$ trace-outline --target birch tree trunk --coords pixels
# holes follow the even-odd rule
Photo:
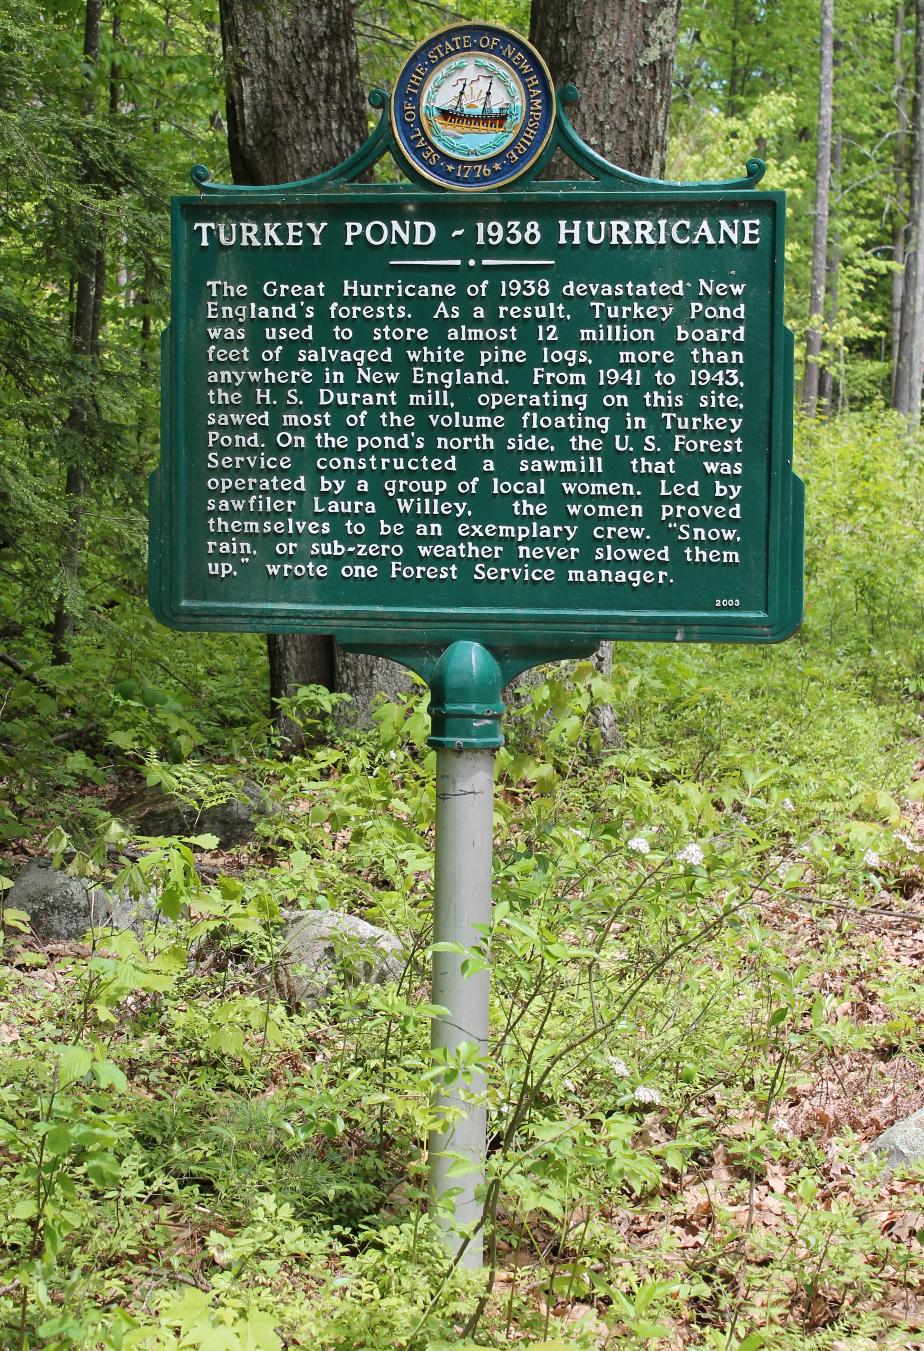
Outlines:
[[[909,232],[906,246],[896,378],[893,405],[916,427],[920,419],[922,379],[924,375],[924,260],[921,255],[924,238],[924,98],[921,93],[924,80],[924,0],[915,0],[915,32],[914,51],[915,87],[912,107],[909,212]]]
[[[835,202],[834,227],[827,252],[825,311],[825,324],[828,334],[832,332],[837,322],[839,309],[839,277],[842,249],[841,233],[836,209],[841,181],[843,140],[839,134],[833,139],[832,158],[831,187]],[[821,371],[819,379],[818,411],[824,416],[830,417],[835,411],[835,373],[830,360]],[[843,378],[837,384],[837,412],[843,407],[846,397]],[[844,351],[841,343],[840,352]]]
[[[227,130],[232,173],[236,183],[264,185],[296,180],[324,171],[351,155],[367,136],[366,99],[361,85],[352,0],[314,0],[310,3],[294,3],[290,0],[220,0],[220,24],[226,76]],[[384,660],[337,652],[331,636],[269,634],[268,641],[271,704],[281,730],[297,745],[302,740],[297,726],[279,715],[276,701],[306,684],[318,684],[352,694],[355,721],[367,714],[377,688],[392,696],[408,684],[403,668]]]
[[[802,396],[803,410],[808,417],[815,417],[817,410],[826,276],[833,116],[834,0],[821,0],[821,30],[815,200],[808,330],[806,340],[806,358]]]
[[[897,123],[893,154],[893,261],[896,265],[891,277],[891,333],[892,391],[894,400],[897,377],[907,222],[907,180],[908,96],[906,73],[903,57],[903,44],[906,16],[904,0],[898,0],[893,38],[893,60],[895,75],[894,97]]]

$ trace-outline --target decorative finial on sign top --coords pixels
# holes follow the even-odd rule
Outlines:
[[[212,179],[212,172],[207,166],[200,164],[196,164],[191,168],[190,175],[191,179],[200,189]]]

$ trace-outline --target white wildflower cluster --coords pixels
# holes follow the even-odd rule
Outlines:
[[[619,1057],[614,1055],[607,1056],[607,1062],[610,1068],[617,1077],[626,1078],[630,1078],[630,1070],[626,1062]]]
[[[792,1128],[786,1118],[780,1115],[778,1115],[773,1118],[771,1123],[774,1133],[784,1138],[792,1135]]]
[[[868,867],[872,869],[879,869],[881,866],[881,859],[878,853],[871,849],[867,849],[863,856],[863,863]]]
[[[785,797],[782,803],[782,808],[786,811],[791,813],[796,811],[795,805],[789,797]]]
[[[633,1099],[638,1104],[655,1106],[660,1105],[662,1100],[660,1092],[655,1088],[644,1084],[636,1087],[633,1092]]]
[[[650,853],[650,846],[647,840],[641,836],[636,836],[628,841],[627,848],[642,855],[646,855]]]
[[[788,875],[791,865],[788,860],[783,860],[778,866],[776,871],[778,878],[782,881],[784,881]]]
[[[702,849],[697,843],[691,842],[676,855],[677,861],[697,866],[703,863],[705,857]]]
[[[924,853],[924,844],[917,844],[911,837],[904,833],[896,831],[895,838],[911,852],[918,854]]]

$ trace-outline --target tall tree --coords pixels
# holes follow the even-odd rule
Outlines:
[[[803,381],[802,406],[807,416],[814,417],[817,411],[827,262],[833,119],[834,47],[834,0],[821,0],[821,27],[816,162],[816,185],[812,253],[812,271],[809,304],[809,320],[806,341],[806,361]]]
[[[351,155],[367,134],[364,91],[360,79],[352,0],[315,0],[310,4],[281,0],[220,0],[221,37],[225,63],[228,143],[232,173],[236,183],[265,185],[296,180],[322,172]],[[393,694],[405,683],[402,670],[392,662],[340,652],[330,636],[272,634],[268,636],[271,702],[290,694],[301,685],[317,684],[351,693],[359,720],[367,717],[376,688]],[[297,726],[281,717],[280,727],[296,743],[300,737]]]
[[[69,657],[67,641],[74,627],[73,609],[70,591],[80,563],[83,505],[87,440],[92,434],[94,399],[91,381],[87,377],[76,389],[63,429],[66,465],[64,491],[67,506],[67,527],[61,555],[62,580],[51,629],[52,658],[55,664],[63,664]],[[72,351],[81,363],[95,363],[99,354],[99,329],[105,277],[105,240],[98,221],[91,211],[84,222],[76,273],[71,283],[75,299],[71,324]],[[87,0],[84,16],[83,57],[88,88],[81,103],[85,118],[93,118],[96,108],[94,82],[100,54],[103,0]],[[84,155],[83,176],[91,183],[95,173],[92,156]]]
[[[897,123],[893,153],[892,258],[895,265],[891,279],[891,326],[892,390],[894,398],[899,350],[907,220],[907,193],[908,90],[904,54],[904,43],[906,16],[904,0],[897,0],[892,46],[894,73],[894,98]]]
[[[924,0],[915,0],[914,78],[915,82],[912,108],[909,213],[909,231],[906,249],[893,406],[917,426],[921,411],[922,381],[924,377],[924,221]]]
[[[580,101],[573,115],[576,128],[589,145],[607,159],[635,173],[656,178],[664,175],[672,80],[679,25],[680,0],[532,0],[529,39],[548,63],[555,87],[571,82],[579,89]],[[597,707],[597,722],[603,741],[611,744],[619,739],[613,708],[605,704]],[[598,650],[594,661],[604,675],[612,670],[612,643],[603,643]],[[573,170],[556,165],[552,172],[571,175]]]
[[[840,191],[843,157],[843,137],[838,132],[833,141],[831,183],[835,202],[834,225],[828,247],[825,287],[825,327],[830,336],[835,330],[839,315],[839,288],[842,247],[840,221],[836,205]],[[835,409],[835,374],[833,363],[830,358],[820,373],[818,396],[818,410],[825,416],[830,416],[844,404],[846,393],[843,380],[838,383],[838,409]],[[843,346],[840,342],[837,349],[842,358]]]

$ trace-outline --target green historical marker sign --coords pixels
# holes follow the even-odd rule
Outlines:
[[[784,197],[755,191],[764,165],[750,160],[746,178],[719,184],[670,184],[639,178],[601,160],[575,135],[564,108],[576,91],[554,92],[539,52],[496,25],[457,25],[427,39],[405,62],[391,99],[374,90],[372,104],[391,111],[347,164],[306,182],[251,189],[214,184],[205,168],[192,171],[201,193],[173,201],[173,312],[163,351],[163,459],[151,482],[150,599],[156,616],[176,628],[331,633],[349,647],[387,654],[419,671],[431,685],[432,745],[437,747],[433,1002],[433,1045],[439,1064],[461,1057],[465,1072],[434,1087],[448,1122],[430,1138],[431,1192],[442,1208],[454,1193],[455,1249],[466,1265],[480,1264],[485,1142],[484,1073],[489,1031],[488,967],[462,959],[490,931],[493,752],[501,744],[502,684],[541,660],[591,652],[601,639],[767,642],[787,637],[801,621],[803,489],[791,465],[792,339],[783,322]],[[371,188],[353,180],[389,151],[411,182]],[[536,181],[557,149],[589,176],[569,183]]]
[[[151,482],[151,601],[158,618],[179,628],[334,633],[341,641],[403,657],[465,638],[494,649],[567,654],[607,638],[757,642],[787,637],[801,619],[802,486],[791,469],[792,341],[782,319],[784,196],[754,190],[763,166],[752,160],[746,179],[719,185],[673,185],[641,180],[604,163],[578,141],[560,106],[554,135],[532,137],[540,152],[510,190],[475,195],[422,185],[356,186],[347,180],[390,147],[416,178],[407,145],[383,123],[354,161],[323,179],[263,190],[213,185],[200,170],[201,194],[173,201],[173,318],[164,344],[163,463]],[[596,178],[564,184],[529,180],[559,144]],[[440,48],[417,84],[445,104],[459,57]],[[444,161],[457,176],[473,165]],[[423,162],[436,178],[432,146]]]

